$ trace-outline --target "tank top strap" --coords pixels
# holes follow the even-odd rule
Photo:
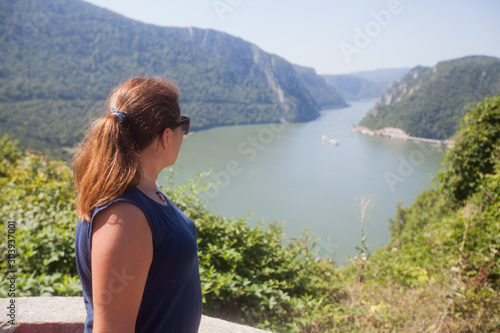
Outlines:
[[[162,205],[153,201],[153,200],[143,193],[135,187],[130,189],[123,193],[123,195],[103,205],[96,208],[93,212],[91,216],[91,225],[97,214],[108,208],[112,205],[117,202],[127,202],[132,204],[138,207],[142,211],[146,218],[150,227],[153,237],[153,243],[154,249],[162,242],[163,238],[157,236],[161,236],[162,232],[159,232],[157,224],[155,217],[155,209],[162,209]],[[171,204],[171,203],[168,199],[168,203]]]

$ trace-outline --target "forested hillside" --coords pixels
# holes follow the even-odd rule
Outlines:
[[[307,71],[307,84],[286,60],[263,51],[253,44],[221,32],[192,28],[180,28],[160,27],[137,22],[79,0],[49,1],[17,0],[0,0],[0,124],[0,131],[19,139],[22,146],[41,150],[53,156],[61,157],[61,148],[71,148],[78,142],[86,126],[97,111],[102,111],[108,94],[113,87],[131,76],[148,74],[166,76],[175,82],[181,89],[183,112],[192,117],[192,126],[194,130],[223,125],[286,121],[299,122],[315,119],[321,107],[345,106],[344,100],[311,69]],[[316,84],[311,86],[311,77]]]
[[[376,130],[385,127],[394,127],[399,128],[412,136],[436,139],[449,139],[455,134],[459,127],[460,119],[465,115],[464,106],[468,103],[497,95],[500,91],[500,59],[495,57],[477,56],[472,56],[464,58],[440,62],[433,68],[418,66],[393,83],[386,89],[373,108],[359,124]]]
[[[299,240],[289,240],[276,225],[268,229],[247,227],[244,219],[228,219],[208,211],[197,195],[203,188],[198,180],[178,188],[163,188],[170,198],[197,224],[200,271],[204,303],[204,313],[280,332],[491,332],[500,332],[500,95],[470,106],[457,135],[455,147],[448,151],[434,185],[419,195],[410,207],[395,207],[395,217],[391,222],[392,238],[389,245],[370,254],[363,237],[357,247],[358,255],[350,259],[351,265],[344,267],[337,267],[333,261],[316,259],[315,240],[317,236],[305,233]],[[0,221],[15,221],[16,237],[16,296],[41,295],[79,295],[81,291],[74,264],[74,235],[76,219],[73,203],[75,196],[70,169],[66,164],[48,159],[30,151],[22,152],[14,141],[4,136],[0,141]],[[7,243],[0,244],[0,269],[6,271]],[[7,274],[0,274],[0,283],[7,284]],[[7,222],[0,224],[0,232],[6,234]],[[6,297],[6,288],[1,288],[0,297]]]

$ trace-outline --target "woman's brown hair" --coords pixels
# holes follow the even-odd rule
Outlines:
[[[92,123],[73,160],[73,168],[74,180],[77,187],[76,209],[79,218],[90,222],[92,211],[96,208],[120,196],[127,190],[138,185],[141,179],[141,172],[138,157],[138,153],[144,149],[161,133],[167,128],[173,128],[180,117],[180,109],[178,104],[179,94],[177,89],[170,81],[160,78],[143,77],[130,79],[113,91],[108,100],[107,115],[97,119]]]

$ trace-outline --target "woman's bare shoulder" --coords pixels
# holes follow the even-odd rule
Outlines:
[[[93,230],[100,228],[106,224],[110,226],[125,226],[131,231],[137,228],[149,227],[147,221],[147,219],[143,211],[136,205],[132,203],[123,201],[118,201],[101,211],[94,217],[93,224]]]
[[[150,227],[146,217],[141,209],[137,206],[128,202],[116,202],[97,214],[94,219],[92,229],[92,247],[99,246],[101,250],[114,252],[115,251],[135,251],[134,247],[140,247],[142,251],[152,248],[152,235]],[[104,244],[97,244],[95,243],[104,240]]]

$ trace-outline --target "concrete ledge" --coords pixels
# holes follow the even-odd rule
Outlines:
[[[0,298],[1,315],[0,324],[0,332],[11,333],[29,333],[33,332],[42,333],[79,333],[83,332],[83,325],[86,315],[83,299],[82,297],[20,297],[15,299],[15,311],[16,325],[12,326],[8,321],[10,299]],[[214,318],[203,316],[201,322],[199,333],[271,333],[269,332],[249,327]]]

